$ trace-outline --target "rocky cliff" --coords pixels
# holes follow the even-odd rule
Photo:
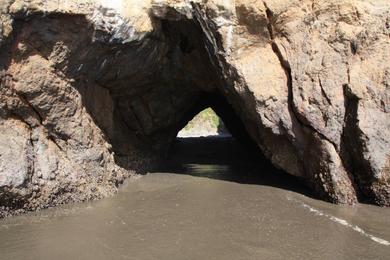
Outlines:
[[[57,205],[62,203],[100,198],[113,194],[124,179],[155,164],[184,125],[201,110],[210,105],[224,120],[234,113],[244,126],[247,133],[274,165],[303,180],[323,199],[336,203],[353,203],[362,200],[381,205],[390,206],[390,3],[386,0],[192,0],[117,0],[113,1],[71,0],[60,1],[40,0],[0,0],[0,216]]]
[[[230,134],[224,125],[223,121],[219,118],[211,108],[207,108],[194,117],[178,134],[177,137],[179,138],[205,137],[209,136],[210,137],[214,136],[214,137],[218,136],[223,137],[229,137]]]

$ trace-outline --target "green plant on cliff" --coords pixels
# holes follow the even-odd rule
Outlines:
[[[216,135],[228,133],[222,121],[218,116],[211,108],[207,108],[194,117],[182,130],[181,133],[188,136],[207,135]]]
[[[195,117],[185,126],[183,130],[185,131],[189,131],[193,129],[205,127],[210,127],[214,129],[218,129],[220,123],[220,119],[219,118],[211,108],[207,108],[201,112]]]

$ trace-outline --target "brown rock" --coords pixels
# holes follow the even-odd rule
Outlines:
[[[4,207],[3,215],[50,206],[65,202],[100,198],[113,194],[123,179],[154,165],[187,121],[205,106],[213,106],[223,114],[228,106],[240,118],[250,136],[274,165],[304,180],[324,199],[338,203],[355,203],[358,197],[380,205],[390,205],[390,39],[390,4],[385,0],[359,1],[306,1],[256,0],[224,1],[220,0],[198,1],[141,1],[137,0],[119,1],[92,0],[55,2],[45,1],[1,0],[0,6],[0,205]],[[43,179],[38,190],[31,180]]]

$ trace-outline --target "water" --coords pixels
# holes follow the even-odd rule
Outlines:
[[[317,200],[299,183],[262,162],[255,162],[232,141],[206,140],[195,145],[190,140],[180,142],[163,172],[150,174],[126,184],[117,196],[96,202],[65,206],[0,221],[0,259],[235,259],[390,259],[390,209],[366,205],[351,207],[334,205]]]

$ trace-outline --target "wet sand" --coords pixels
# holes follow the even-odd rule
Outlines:
[[[361,204],[354,207],[334,205],[315,199],[307,189],[293,178],[285,175],[261,160],[253,158],[229,138],[221,139],[206,139],[197,143],[192,139],[180,140],[161,172],[149,174],[125,184],[118,195],[101,201],[71,205],[7,219],[0,221],[0,259],[390,259],[390,209]]]

